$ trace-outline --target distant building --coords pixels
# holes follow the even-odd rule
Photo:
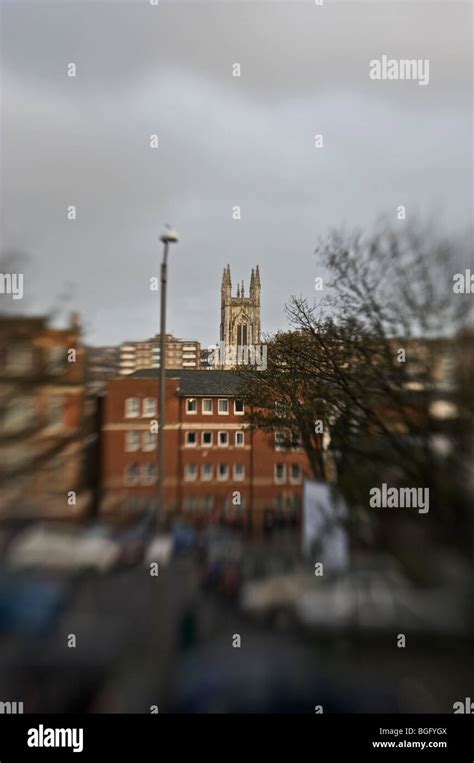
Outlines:
[[[116,346],[102,346],[98,347],[88,346],[86,348],[87,376],[88,382],[95,382],[102,381],[108,378],[112,378],[119,374],[120,347]]]
[[[77,518],[90,510],[93,500],[90,449],[97,446],[97,434],[94,430],[95,414],[94,401],[87,399],[85,381],[85,352],[80,343],[80,328],[77,318],[73,313],[69,328],[53,329],[48,326],[46,317],[24,317],[0,316],[0,518]]]
[[[283,432],[269,433],[250,430],[245,421],[245,407],[239,396],[241,380],[237,372],[221,370],[211,372],[182,370],[174,372],[170,370],[166,374],[166,424],[165,428],[166,470],[164,486],[167,514],[182,515],[201,521],[218,517],[230,520],[251,520],[258,526],[263,523],[266,510],[282,517],[297,519],[300,511],[304,477],[311,476],[306,455],[298,441],[291,447],[286,447]],[[156,433],[159,378],[158,371],[140,371],[127,378],[111,380],[107,383],[101,438],[102,490],[101,511],[104,516],[132,517],[139,511],[156,509],[158,473],[157,437]]]
[[[160,334],[153,338],[145,341],[135,341],[125,342],[120,345],[119,375],[126,375],[131,374],[138,370],[160,368]],[[199,342],[194,340],[185,340],[177,338],[170,334],[166,334],[166,368],[173,369],[199,369],[201,360],[201,346]]]

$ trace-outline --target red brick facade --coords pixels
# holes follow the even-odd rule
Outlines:
[[[65,329],[49,328],[46,317],[2,316],[0,320],[0,518],[40,518],[76,519],[89,514],[93,497],[90,489],[87,459],[88,448],[87,438],[92,432],[87,408],[85,354],[80,344],[80,327],[73,313],[70,326]]]
[[[165,474],[166,511],[172,514],[201,517],[225,515],[230,520],[251,514],[254,522],[260,525],[265,510],[272,509],[278,514],[299,514],[304,478],[311,476],[307,460],[302,448],[283,450],[276,446],[275,435],[249,430],[242,404],[227,382],[227,371],[202,371],[184,372],[182,378],[168,370],[166,379]],[[125,379],[113,379],[108,382],[102,428],[102,514],[109,515],[129,516],[139,510],[156,507],[158,458],[156,429],[159,380],[155,378],[131,376]],[[212,391],[207,392],[211,381]]]

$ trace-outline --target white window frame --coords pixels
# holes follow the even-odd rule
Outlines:
[[[133,430],[125,431],[124,452],[128,453],[140,451],[141,447],[141,435],[140,431]],[[136,436],[135,437],[135,441],[136,447],[130,447],[130,440],[132,435]]]
[[[222,482],[230,480],[229,479],[229,472],[230,472],[228,464],[218,464],[217,467],[217,480]],[[220,466],[222,466],[226,467],[226,474],[227,475],[223,476],[220,474]]]
[[[290,484],[294,484],[294,485],[303,483],[302,482],[302,469],[300,464],[296,463],[292,463],[289,468]],[[299,475],[298,477],[294,477],[292,473],[293,469],[294,466],[298,467],[299,471]]]
[[[211,431],[203,431],[201,437],[201,443],[202,447],[208,448],[213,446],[213,432]],[[210,435],[210,443],[205,443],[204,440],[204,436],[205,434]]]
[[[198,441],[198,434],[195,430],[190,430],[185,432],[185,447],[191,448],[196,447],[197,447]],[[194,443],[189,442],[188,439],[189,435],[194,435],[195,439]]]
[[[229,445],[229,434],[227,431],[223,430],[219,430],[218,432],[218,436],[217,443],[218,447],[228,447]],[[221,435],[225,435],[227,439],[226,443],[221,443],[220,441],[220,437]]]
[[[157,435],[147,430],[143,432],[142,441],[142,450],[145,452],[151,452],[156,450],[157,444]]]
[[[198,473],[198,469],[197,464],[193,463],[189,463],[191,464],[186,464],[184,470],[184,480],[187,482],[195,482],[197,479]],[[194,474],[192,475],[188,472],[189,467],[194,467],[195,469]]]
[[[280,443],[278,440],[278,436],[281,435],[284,442],[286,441],[286,436],[284,431],[282,430],[276,430],[275,433],[274,437],[275,441],[275,450],[279,452],[284,451],[287,449],[285,445]]]
[[[287,478],[287,471],[286,464],[278,463],[279,464],[274,464],[274,483],[277,484],[286,484]],[[282,465],[283,469],[283,474],[282,478],[278,478],[277,473],[277,467]]]
[[[157,412],[157,399],[152,397],[144,397],[142,404],[142,416],[148,418],[152,418],[156,416]],[[146,409],[149,404],[149,401],[152,401],[153,406],[153,410],[154,411],[150,412]]]
[[[206,463],[201,465],[201,481],[212,481],[213,477],[213,465],[211,464]],[[205,470],[206,468],[210,468],[210,472],[206,473]]]
[[[152,485],[156,483],[157,479],[155,465],[150,463],[142,464],[142,477],[141,481],[143,485]],[[146,472],[148,471],[149,467],[152,467],[152,472],[151,476],[146,476]]]
[[[198,402],[197,398],[186,398],[186,414],[189,415],[197,415],[198,411]],[[194,401],[196,405],[196,409],[192,411],[190,410],[189,409],[189,404]]]
[[[222,398],[218,399],[218,415],[229,415],[229,402],[228,398]],[[225,402],[227,405],[227,409],[226,411],[222,411],[220,410],[220,406],[221,402]]]
[[[238,481],[244,481],[245,479],[245,464],[241,463],[235,463],[233,466],[233,481],[237,482]],[[237,467],[241,467],[242,469],[241,475],[237,473]]]
[[[140,465],[134,462],[134,463],[126,465],[124,471],[124,484],[129,486],[131,485],[135,485],[139,484],[140,480]],[[132,467],[138,467],[138,471],[136,479],[129,479],[129,471]]]
[[[140,418],[140,413],[141,409],[140,402],[140,398],[134,397],[129,397],[125,399],[125,418]],[[132,401],[138,404],[138,409],[136,413],[131,412],[131,405]]]
[[[241,415],[245,415],[245,406],[242,400],[238,399],[240,400],[238,401],[242,403],[243,410],[241,411],[237,411],[236,409],[236,405],[237,401],[238,400],[234,399],[234,415],[238,415],[237,416]]]
[[[240,448],[246,447],[245,446],[245,434],[243,430],[239,431],[235,431],[234,441],[234,446]],[[240,444],[238,441],[239,436],[242,436],[242,441]]]
[[[202,414],[205,415],[212,415],[213,413],[213,399],[211,398],[203,398],[202,401]],[[211,406],[210,405],[211,409],[208,411],[205,410],[204,405],[205,402],[210,402]]]
[[[301,433],[297,433],[295,438],[296,442],[296,444],[292,444],[291,450],[294,452],[298,452],[302,451],[303,448],[302,443],[302,438]],[[293,436],[292,438],[292,443],[293,441]]]

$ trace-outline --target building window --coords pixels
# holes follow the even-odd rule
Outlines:
[[[275,498],[274,502],[274,506],[276,510],[277,514],[281,515],[284,511],[285,507],[285,496],[281,494],[280,494]]]
[[[290,481],[293,483],[297,484],[301,483],[302,477],[302,473],[301,468],[299,464],[293,463],[292,465],[291,463],[290,474]]]
[[[186,496],[184,499],[184,510],[187,511],[194,511],[196,508],[197,504],[197,500],[195,496]]]
[[[208,495],[204,497],[203,502],[203,507],[206,512],[211,512],[214,506],[214,496]]]
[[[282,431],[276,431],[275,434],[275,450],[279,451],[284,450],[285,450],[286,442],[286,437],[284,432]]]
[[[140,474],[140,469],[138,464],[134,463],[127,466],[125,470],[125,483],[128,485],[134,485],[139,482]]]
[[[224,431],[219,431],[218,434],[218,445],[221,447],[227,447],[229,443],[229,437],[228,432]]]
[[[156,415],[157,409],[157,402],[156,398],[151,397],[147,397],[143,399],[143,417],[152,417]]]
[[[244,432],[242,431],[239,431],[235,432],[235,446],[238,447],[243,447],[244,445]]]
[[[125,452],[134,452],[140,450],[140,432],[132,431],[127,431],[125,434]]]
[[[240,481],[244,479],[245,475],[245,469],[244,464],[238,463],[233,465],[233,477],[234,481]]]
[[[247,324],[239,324],[237,328],[237,346],[248,346],[248,328]]]
[[[302,437],[300,433],[298,432],[292,432],[291,439],[291,445],[293,450],[301,450],[302,446]]]
[[[201,470],[201,477],[202,481],[208,481],[212,479],[213,466],[207,463],[202,465]]]
[[[185,469],[184,476],[186,481],[195,481],[197,478],[197,465],[195,464],[186,464]]]
[[[0,430],[9,434],[17,433],[26,429],[34,425],[35,409],[35,402],[33,397],[27,396],[18,397],[8,400],[4,404],[3,411],[0,407]]]
[[[217,476],[219,481],[223,481],[228,480],[229,476],[229,465],[227,464],[219,464],[218,467],[218,471]]]
[[[202,445],[205,446],[212,446],[213,439],[212,432],[203,432],[202,435]]]
[[[286,466],[283,464],[275,464],[275,482],[279,484],[285,483],[286,479]]]
[[[47,423],[47,427],[54,427],[61,428],[64,422],[65,402],[65,397],[57,395],[53,395],[48,398],[46,414]]]
[[[213,400],[210,398],[204,398],[202,401],[202,413],[206,415],[209,415],[213,413]]]
[[[218,411],[219,415],[225,415],[229,413],[229,403],[228,399],[219,399],[218,402]]]
[[[275,401],[274,408],[276,417],[280,418],[278,419],[283,419],[287,418],[287,406],[285,402],[281,401]]]
[[[33,370],[33,352],[31,347],[28,345],[17,344],[19,345],[8,347],[6,353],[5,371],[9,374],[16,375],[20,375],[28,373]]]
[[[187,433],[186,431],[185,442],[186,446],[189,447],[196,446],[197,442],[197,433],[193,431],[188,431]]]
[[[55,346],[47,348],[47,361],[46,370],[49,375],[59,375],[65,371],[67,358],[66,357],[67,349],[62,346]]]
[[[187,414],[196,414],[198,409],[197,399],[193,398],[188,398],[186,401],[186,410]]]
[[[156,468],[154,464],[149,463],[142,466],[142,484],[146,485],[150,485],[156,483]]]
[[[147,431],[143,432],[143,451],[147,452],[152,451],[156,449],[157,438],[157,434]]]
[[[132,397],[125,400],[125,418],[135,418],[140,416],[140,399]]]
[[[242,400],[235,400],[234,403],[234,414],[239,415],[243,415],[244,413],[244,404]]]

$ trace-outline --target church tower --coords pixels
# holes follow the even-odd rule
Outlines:
[[[261,330],[260,317],[260,294],[261,290],[259,266],[257,265],[256,270],[252,269],[251,274],[248,296],[245,296],[244,282],[237,286],[236,296],[232,296],[232,286],[230,266],[228,264],[223,273],[221,288],[221,310],[220,339],[221,353],[223,348],[232,347],[237,354],[239,348],[260,345],[260,334]],[[221,361],[220,368],[230,367],[233,365]]]

